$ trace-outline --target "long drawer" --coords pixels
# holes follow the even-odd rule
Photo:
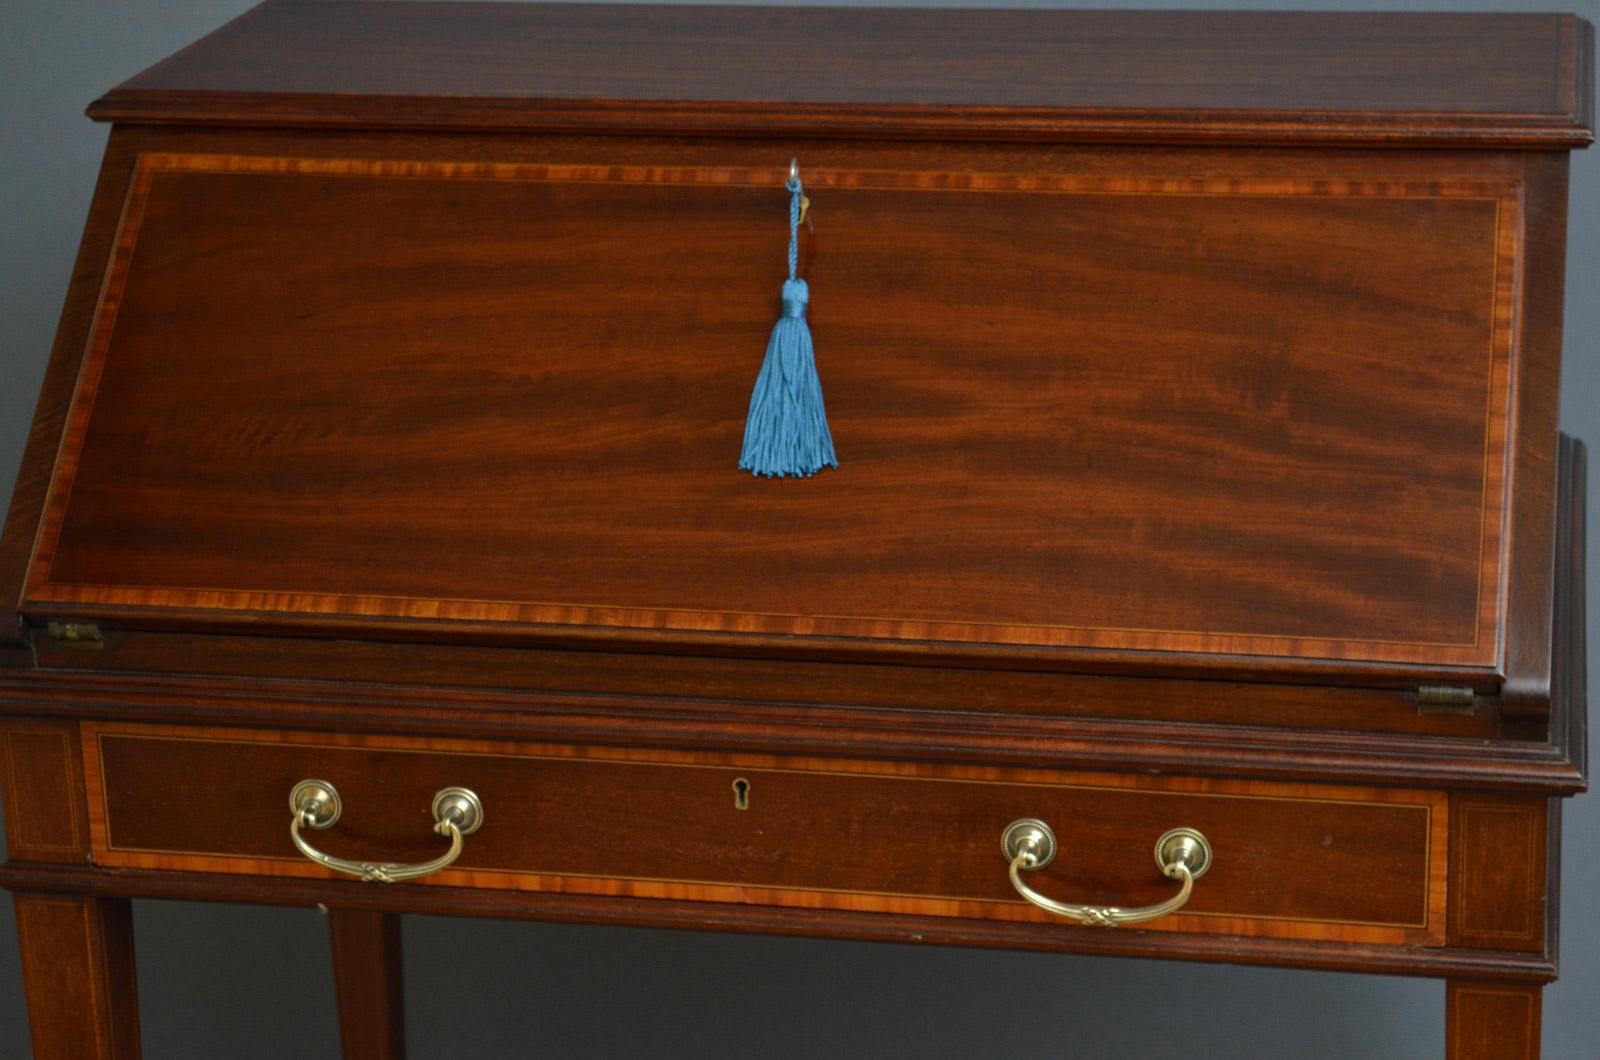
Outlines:
[[[460,859],[426,880],[455,886],[873,911],[946,917],[1046,922],[1052,930],[1079,930],[1026,903],[1012,887],[1001,839],[1011,821],[1037,817],[1060,838],[1056,860],[1026,877],[1029,886],[1060,901],[1132,907],[1160,903],[1178,890],[1151,855],[1159,836],[1176,827],[1194,828],[1208,838],[1215,856],[1183,911],[1143,925],[1156,930],[1423,945],[1444,942],[1447,798],[1436,792],[600,747],[93,723],[85,723],[83,738],[94,862],[101,866],[310,877],[331,874],[298,852],[290,837],[290,792],[301,780],[318,779],[338,791],[342,812],[332,827],[303,833],[317,849],[339,858],[377,863],[427,863],[447,850],[430,812],[436,792],[454,785],[471,789],[483,803],[482,826],[466,837]]]

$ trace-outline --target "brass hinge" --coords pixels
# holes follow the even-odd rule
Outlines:
[[[98,624],[89,622],[52,620],[47,623],[47,633],[58,646],[99,648],[105,646]]]
[[[1473,713],[1476,697],[1473,689],[1469,686],[1421,685],[1417,692],[1418,712],[1428,714],[1452,714],[1469,715]]]

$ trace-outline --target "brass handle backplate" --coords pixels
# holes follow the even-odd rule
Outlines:
[[[309,779],[296,783],[289,796],[292,815],[290,837],[302,854],[312,861],[330,869],[355,876],[366,882],[390,883],[416,879],[438,872],[455,862],[462,852],[464,837],[477,831],[483,822],[483,806],[477,795],[469,789],[458,787],[444,788],[435,794],[432,804],[435,832],[451,839],[451,846],[442,856],[423,863],[409,864],[358,862],[335,857],[315,849],[302,837],[301,828],[328,829],[337,822],[342,812],[342,803],[336,789],[328,781]]]
[[[1055,858],[1059,845],[1054,833],[1046,823],[1038,819],[1024,818],[1011,823],[1002,834],[1002,849],[1010,864],[1009,877],[1016,891],[1033,905],[1055,914],[1082,923],[1106,928],[1151,921],[1171,914],[1182,908],[1190,898],[1195,881],[1209,869],[1213,859],[1210,844],[1200,832],[1191,828],[1175,828],[1163,834],[1154,846],[1156,863],[1164,875],[1181,882],[1180,891],[1172,898],[1154,905],[1127,909],[1114,906],[1079,905],[1056,901],[1034,891],[1022,881],[1020,873],[1044,868]]]

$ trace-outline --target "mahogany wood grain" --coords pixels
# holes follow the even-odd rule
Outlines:
[[[1564,434],[1561,438],[1560,469],[1557,498],[1556,535],[1555,617],[1552,624],[1555,646],[1552,655],[1552,722],[1568,731],[1548,733],[1552,741],[1564,739],[1572,748],[1574,767],[1587,776],[1587,739],[1576,734],[1586,731],[1588,643],[1586,621],[1587,586],[1586,547],[1587,454],[1585,444]]]
[[[1559,964],[1560,948],[1562,852],[1564,799],[1552,798],[1547,801],[1545,854],[1545,896],[1542,917],[1545,929],[1543,953],[1554,964]]]
[[[89,856],[89,834],[84,802],[84,785],[77,724],[72,721],[37,718],[0,718],[0,796],[4,799],[7,853],[10,859],[21,861],[82,862]]]
[[[29,606],[99,605],[435,619],[1097,649],[1143,649],[1488,667],[1498,661],[1507,379],[1518,226],[1514,185],[1360,185],[1098,179],[812,171],[836,218],[807,268],[816,288],[839,292],[811,316],[839,352],[827,369],[835,434],[858,445],[853,471],[781,486],[730,473],[719,454],[737,442],[750,357],[764,327],[762,192],[781,183],[779,171],[354,162],[220,156],[144,156],[31,573]],[[444,213],[398,237],[394,217],[422,218],[438,204]],[[964,297],[947,304],[935,289],[951,281]]]
[[[405,1050],[402,941],[400,918],[397,914],[332,907],[327,911],[341,1042],[345,1060],[404,1060]]]
[[[1087,932],[1077,925],[1003,921],[664,899],[400,884],[352,888],[345,880],[17,864],[0,866],[0,885],[17,890],[311,907],[320,904],[409,913],[620,924],[698,930],[820,936],[915,944],[954,945],[1128,957],[1146,957],[1429,977],[1454,976],[1546,982],[1556,979],[1557,967],[1546,955],[1509,952],[1119,929]]]
[[[1537,798],[1512,799],[1486,796],[1456,794],[1451,797],[1451,888],[1449,935],[1451,943],[1472,948],[1544,951],[1547,937],[1545,918],[1548,901],[1548,801]]]
[[[793,659],[775,667],[770,657],[724,657],[432,644],[208,634],[183,636],[137,630],[107,631],[105,646],[92,652],[40,640],[35,648],[40,667],[81,672],[158,675],[181,671],[192,676],[261,677],[496,690],[516,689],[552,696],[586,695],[735,704],[745,711],[756,703],[991,714],[1041,718],[1147,719],[1185,723],[1488,738],[1501,732],[1493,695],[1482,695],[1471,713],[1442,714],[1417,711],[1415,691],[1277,683],[1121,676]],[[1542,740],[1536,720],[1520,727],[1523,740]],[[479,694],[474,706],[491,701]]]
[[[1447,982],[1447,1015],[1446,1060],[1539,1060],[1542,999],[1542,985],[1527,983],[1452,979]]]
[[[130,901],[120,898],[19,892],[13,895],[24,986],[27,999],[34,1060],[138,1060],[140,1049]]]
[[[1123,147],[1094,149],[1052,145],[874,144],[794,140],[784,143],[565,137],[419,137],[382,133],[341,133],[337,138],[297,132],[235,130],[200,132],[176,128],[117,130],[113,149],[134,137],[143,149],[179,153],[200,150],[383,160],[448,149],[455,157],[577,163],[593,159],[597,144],[620,163],[696,165],[768,165],[773,154],[797,150],[830,166],[919,171],[933,163],[953,171],[994,165],[1007,172],[1047,174],[1068,172],[1109,176],[1133,171],[1178,179],[1209,175],[1233,180],[1249,174],[1288,180],[1315,179],[1332,173],[1349,180],[1419,179],[1524,180],[1524,157],[1490,152],[1364,152],[1284,151],[1243,154],[1226,150]],[[1411,664],[1325,662],[1315,680],[1333,683],[1398,683],[1403,686],[1465,676]],[[835,641],[799,646],[791,639],[742,634],[737,644],[711,635],[695,638],[695,652],[755,654],[780,649],[788,656],[849,658],[858,653],[851,644]],[[1171,652],[1159,657],[1175,673],[1235,672],[1307,680],[1296,660],[1224,657]],[[518,642],[526,639],[498,625],[413,619],[382,624],[382,638]],[[217,612],[96,615],[92,604],[73,608],[105,623],[192,628],[218,621]],[[1098,650],[1091,659],[1073,655],[1073,668],[1147,673],[1149,653]],[[40,512],[25,505],[20,492],[0,557],[30,541]],[[69,298],[68,318],[91,316],[99,299],[99,278],[80,277]],[[1508,603],[1508,624],[1538,610],[1541,600],[1517,595],[1537,580],[1513,578]],[[373,622],[325,619],[318,627],[335,636],[372,636]],[[677,649],[684,639],[627,629],[628,642],[655,650]],[[906,643],[901,661],[922,663],[948,656],[942,645]],[[31,449],[24,479],[50,475],[54,456],[41,445]],[[1069,662],[1008,648],[1005,665],[1062,666]],[[262,616],[239,613],[228,618],[251,632],[270,632],[276,624]],[[58,442],[63,423],[59,415],[42,415],[34,433]],[[109,165],[101,191],[125,189],[128,172]],[[51,374],[46,391],[70,389],[72,368],[61,365],[64,375]],[[0,588],[0,599],[20,594],[22,554],[18,554],[11,588]],[[992,667],[997,662],[973,646],[962,650],[968,661]],[[1489,671],[1471,681],[1492,692],[1496,675]],[[588,629],[583,634],[591,643],[608,639],[606,630]],[[1525,448],[1554,444],[1536,436],[1521,440]]]
[[[1525,251],[1518,318],[1515,413],[1520,437],[1548,440],[1557,436],[1566,247],[1568,160],[1564,153],[1529,156],[1523,193]],[[1549,562],[1554,543],[1558,455],[1554,446],[1537,444],[1515,447],[1511,475],[1514,502],[1508,506],[1508,533],[1514,544],[1508,564],[1515,610],[1505,627],[1503,709],[1507,716],[1543,716],[1550,700],[1554,564]]]
[[[24,631],[17,604],[61,436],[62,426],[94,324],[104,277],[131,178],[134,154],[123,131],[114,129],[109,137],[45,377],[7,511],[4,533],[0,535],[0,645],[21,642]]]
[[[36,1052],[45,1059],[136,1055],[130,896],[325,905],[348,1056],[401,1054],[399,912],[649,924],[1448,976],[1452,1058],[1538,1056],[1539,986],[1556,975],[1561,795],[1586,786],[1582,447],[1556,436],[1569,148],[1592,140],[1592,28],[1571,16],[615,8],[273,1],[103,98],[91,113],[116,121],[0,549],[0,770]],[[752,483],[728,468],[781,271],[782,166],[799,156],[816,206],[802,251],[842,468],[810,483]],[[1155,834],[1179,822],[1206,830],[1219,858],[1183,914],[1145,930],[1103,932],[1053,921],[1009,892],[998,830],[1023,814],[1055,823],[1067,853],[1033,882],[1066,900],[1135,903],[1169,895],[1148,851]],[[286,791],[316,773],[340,786],[346,817],[315,840],[335,854],[416,860],[440,851],[425,809],[435,787],[469,783],[489,808],[460,865],[426,885],[373,886],[327,876],[288,844]],[[99,621],[103,648],[58,647],[40,632],[53,617]],[[1419,714],[1418,685],[1470,685],[1469,715]]]
[[[93,715],[129,721],[169,721],[378,733],[409,732],[448,736],[528,738],[620,745],[781,752],[799,746],[818,753],[871,755],[891,760],[916,760],[935,753],[940,760],[1055,768],[1140,769],[1202,776],[1446,786],[1483,790],[1573,794],[1586,788],[1568,741],[1582,736],[1562,718],[1550,741],[1384,736],[1361,733],[1091,719],[1032,720],[947,712],[912,715],[900,710],[839,710],[740,702],[736,710],[684,700],[651,701],[602,696],[551,696],[470,690],[449,695],[399,688],[274,681],[228,681],[35,673],[14,681],[0,674],[0,693],[8,709],[29,715],[77,717]]]
[[[1591,140],[1590,26],[1570,16],[1309,13],[884,10],[576,5],[303,3],[267,3],[106,95],[89,110],[99,120],[358,126],[473,127],[896,137],[1425,144],[1455,143],[1576,146]]]
[[[173,638],[164,672],[204,655],[218,655],[218,672],[191,677],[84,672],[95,652],[58,652],[52,670],[0,674],[0,698],[7,710],[35,717],[99,715],[127,720],[207,722],[374,733],[395,732],[773,752],[802,745],[824,754],[870,754],[899,761],[922,758],[932,746],[943,760],[1060,768],[1137,768],[1220,776],[1440,785],[1483,790],[1574,793],[1586,787],[1586,693],[1583,624],[1583,446],[1563,438],[1556,538],[1556,600],[1550,726],[1513,719],[1500,740],[1377,737],[1365,732],[1286,731],[1256,723],[1240,727],[1182,721],[1183,712],[1205,710],[1182,694],[1162,699],[1174,710],[1170,725],[1118,720],[1156,710],[1136,689],[1181,691],[1183,684],[1133,680],[1102,719],[989,717],[962,710],[961,695],[985,707],[985,688],[1004,689],[988,706],[999,712],[1084,694],[1004,683],[1035,678],[980,670],[933,673],[927,684],[911,669],[896,683],[887,667],[876,708],[797,705],[751,678],[761,661],[737,670],[729,660],[682,661],[681,677],[671,657],[616,658],[582,652],[549,664],[572,672],[572,681],[517,676],[527,671],[503,661],[517,652],[483,649],[461,656],[460,666],[476,665],[510,685],[556,684],[563,691],[546,693],[490,687],[426,689],[385,684],[387,677],[426,683],[460,681],[461,668],[439,670],[452,648],[440,648],[433,658],[416,645],[319,645],[304,641],[256,642],[267,670],[299,679],[230,679],[236,650],[221,643],[242,638]],[[590,670],[633,671],[637,686],[598,684],[605,692],[581,694],[586,661]],[[861,666],[838,666],[837,677],[823,679],[823,670],[799,670],[798,677],[845,696]],[[1201,681],[1196,687],[1229,696],[1236,685]],[[654,681],[666,690],[683,681],[679,698],[650,695]],[[954,700],[940,704],[935,688],[957,682]],[[1304,697],[1305,687],[1283,686],[1271,694]],[[325,668],[320,682],[302,668],[308,660]],[[941,711],[911,712],[919,695]],[[1339,728],[1358,731],[1374,724],[1347,719]],[[698,680],[710,701],[689,695]],[[116,656],[114,632],[106,656]]]
[[[1211,839],[1218,858],[1184,911],[1150,929],[1436,945],[1444,940],[1447,805],[1442,795],[1392,789],[1342,788],[761,756],[738,756],[520,744],[94,724],[87,759],[95,863],[115,867],[324,876],[288,842],[287,792],[299,779],[324,778],[341,790],[346,810],[335,828],[311,836],[316,846],[359,861],[423,861],[440,852],[426,812],[434,791],[450,785],[468,786],[484,800],[486,822],[455,867],[435,877],[444,884],[1032,920],[1049,919],[1014,896],[997,844],[1011,820],[1035,815],[1055,824],[1065,844],[1059,871],[1040,875],[1039,885],[1077,892],[1080,901],[1134,905],[1157,902],[1171,892],[1147,849],[1172,826],[1197,827]],[[158,778],[180,776],[205,795],[172,815]],[[739,778],[748,782],[748,809],[737,808],[732,787]]]

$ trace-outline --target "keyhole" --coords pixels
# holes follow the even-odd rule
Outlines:
[[[750,782],[746,779],[741,777],[734,780],[732,784],[734,795],[734,805],[737,810],[743,811],[749,809],[749,802]]]

